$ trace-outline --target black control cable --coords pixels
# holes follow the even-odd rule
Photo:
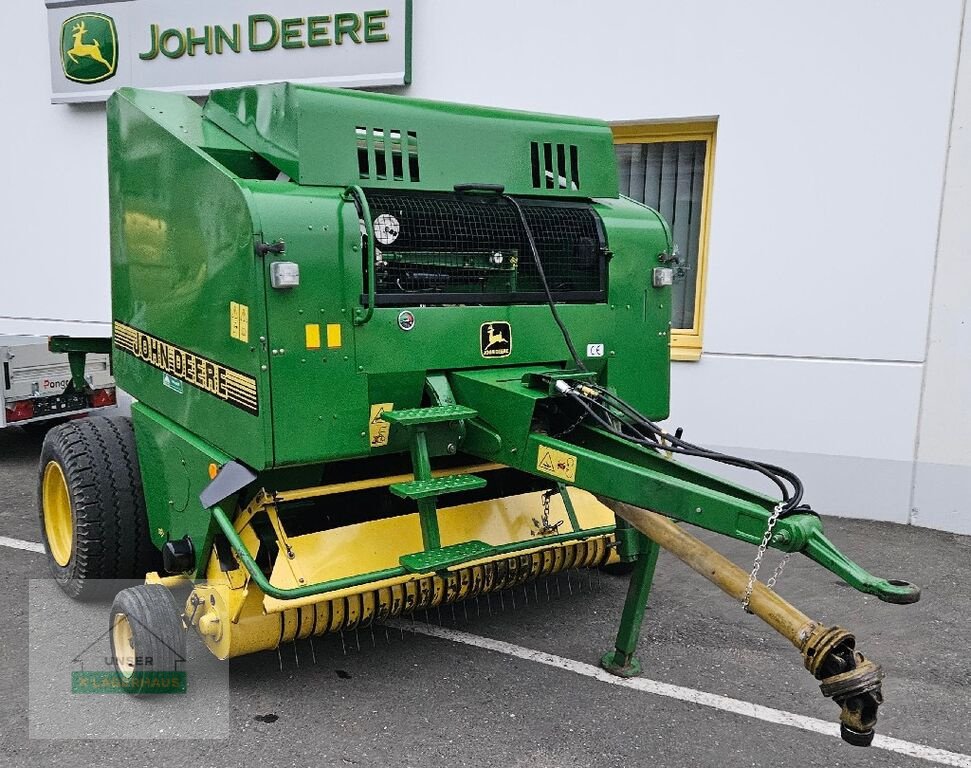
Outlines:
[[[808,506],[801,503],[804,493],[804,486],[800,478],[790,470],[771,464],[710,450],[683,440],[679,433],[669,434],[621,398],[598,384],[587,382],[572,384],[562,381],[558,390],[578,404],[587,416],[608,432],[624,440],[661,452],[700,458],[756,472],[767,478],[777,486],[782,497],[781,517],[796,513],[814,513]],[[506,194],[502,185],[482,184],[457,184],[454,188],[457,193],[479,192],[495,194],[513,206],[520,221],[553,318],[559,328],[576,367],[582,371],[588,370],[580,358],[568,329],[559,314],[548,283],[531,227],[519,202],[510,195]]]
[[[466,183],[453,185],[456,193],[481,193],[494,194],[505,201],[512,205],[518,216],[530,250],[534,264],[553,318],[560,330],[575,365],[581,370],[587,370],[577,351],[569,332],[558,312],[542,263],[532,230],[520,204],[514,197],[505,193],[503,185]]]

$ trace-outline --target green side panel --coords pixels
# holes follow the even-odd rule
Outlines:
[[[610,263],[609,294],[612,330],[605,384],[615,389],[620,396],[653,420],[663,420],[669,416],[670,382],[670,336],[672,296],[670,288],[656,289],[652,283],[652,269],[663,265],[657,260],[661,253],[670,253],[672,244],[667,224],[655,211],[626,198],[616,201],[598,201],[597,210],[604,222],[614,256]]]
[[[189,535],[195,548],[197,573],[205,568],[216,527],[208,511],[202,508],[198,496],[209,483],[208,467],[213,462],[220,466],[230,461],[231,457],[199,439],[170,420],[141,403],[132,405],[132,414],[152,541],[160,549],[167,540],[177,540]],[[224,503],[231,510],[236,505],[233,498]]]
[[[300,184],[404,188],[418,190],[449,191],[461,183],[500,184],[511,194],[615,199],[619,193],[611,130],[601,121],[438,102],[314,86],[283,83],[213,92],[205,109],[205,116]],[[534,151],[538,164],[534,173]]]
[[[267,255],[260,266],[269,331],[267,341],[272,392],[272,427],[275,438],[275,463],[279,466],[366,455],[368,451],[368,390],[366,377],[357,367],[351,311],[353,298],[359,292],[360,234],[355,205],[344,200],[337,189],[298,186],[287,182],[251,181],[246,184],[262,224],[261,238],[268,243],[286,241],[285,255]],[[269,271],[274,260],[286,260],[300,265],[300,286],[277,290],[270,286]],[[340,346],[328,347],[327,325],[340,326]],[[309,348],[307,326],[316,327],[320,340],[320,348]]]
[[[121,88],[108,102],[108,125],[113,318],[115,322],[113,364],[118,385],[140,401],[181,424],[189,425],[198,436],[260,470],[272,462],[270,423],[269,377],[261,369],[264,353],[258,340],[266,333],[263,272],[254,254],[254,227],[247,200],[234,173],[213,158],[217,156],[240,173],[258,173],[261,161],[248,149],[201,119],[201,109],[192,100],[179,96]],[[231,301],[248,308],[248,341],[231,338]]]

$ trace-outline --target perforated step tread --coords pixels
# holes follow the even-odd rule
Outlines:
[[[401,556],[399,560],[400,565],[412,573],[424,573],[440,571],[454,565],[491,556],[496,554],[496,548],[479,540],[470,541],[431,550]]]
[[[453,421],[457,421],[474,418],[478,413],[474,409],[459,405],[447,405],[423,408],[407,409],[387,411],[382,414],[382,418],[390,423],[405,426],[412,426]]]
[[[486,486],[486,481],[476,476],[460,474],[424,480],[419,480],[402,483],[395,483],[390,486],[390,491],[398,497],[413,499],[422,499],[434,497],[444,494],[481,489]]]

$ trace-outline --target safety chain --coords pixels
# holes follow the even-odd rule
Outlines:
[[[531,533],[535,536],[541,536],[559,533],[560,526],[563,525],[563,519],[551,525],[549,521],[550,507],[550,502],[551,496],[558,492],[555,490],[547,490],[542,497],[542,505],[543,509],[541,521],[533,517],[532,521],[538,530]]]
[[[749,606],[751,598],[764,555],[768,548],[776,524],[783,509],[783,503],[779,502],[774,508],[767,522],[767,527],[757,551],[749,577],[744,597],[742,601],[742,606],[745,611],[751,613]],[[788,553],[778,566],[766,585],[768,589],[772,589],[780,576],[789,558]]]

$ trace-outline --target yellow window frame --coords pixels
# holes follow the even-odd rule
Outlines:
[[[676,122],[666,121],[631,124],[630,123],[611,125],[615,144],[636,144],[702,140],[706,142],[704,181],[702,192],[702,210],[699,231],[698,261],[695,278],[695,310],[693,327],[685,329],[672,328],[670,337],[671,359],[677,361],[698,361],[702,352],[708,257],[708,245],[717,121],[696,121]]]

